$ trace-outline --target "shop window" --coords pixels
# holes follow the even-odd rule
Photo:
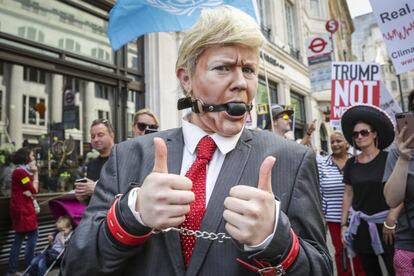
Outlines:
[[[263,77],[259,77],[259,81],[258,94],[256,98],[256,103],[263,104],[268,104],[268,97],[266,83],[264,78]],[[270,99],[271,104],[277,104],[278,102],[278,95],[277,88],[278,84],[277,83],[270,80],[268,80],[269,89]]]
[[[23,26],[18,28],[18,35],[24,38],[34,41],[42,43],[44,42],[44,34],[43,32],[36,29],[37,28]]]
[[[127,65],[128,69],[131,69],[138,72],[140,74],[142,74],[144,70],[143,68],[143,64],[142,55],[144,46],[143,45],[143,37],[141,37],[137,39],[129,43],[128,42],[127,49],[128,49],[127,54]]]
[[[45,126],[45,112],[41,112],[43,113],[39,113],[39,125],[44,126]],[[47,106],[46,105],[45,99],[41,99],[43,98],[39,99],[39,104],[40,102],[43,106]]]
[[[105,119],[109,120],[109,112],[107,111],[102,110],[98,110],[98,119]]]
[[[110,56],[109,52],[104,50],[105,49],[97,48],[93,48],[92,51],[92,56],[97,59],[105,61],[110,61]]]
[[[395,91],[397,90],[397,82],[396,81],[392,81],[391,84],[392,90]]]
[[[73,52],[80,53],[80,43],[79,43],[72,39],[68,38],[63,38],[59,39],[59,48],[69,51]]]
[[[23,124],[27,124],[34,125],[45,126],[46,124],[45,119],[47,114],[38,112],[37,109],[39,102],[46,106],[46,102],[44,98],[40,98],[31,96],[23,95],[23,101],[22,120]]]
[[[24,70],[23,75],[23,79],[26,81],[44,84],[46,83],[46,75],[45,71],[31,67],[25,67]]]
[[[68,77],[70,76],[65,76],[65,85],[66,89],[69,89],[74,91],[75,93],[80,91],[80,80],[76,78]]]
[[[37,99],[34,97],[29,97],[29,109],[28,116],[29,114],[28,122],[29,124],[36,125],[36,118],[37,116],[35,106],[36,108]]]
[[[286,21],[287,33],[288,43],[291,48],[296,49],[297,47],[297,41],[298,41],[297,37],[298,31],[297,33],[296,22],[296,18],[295,7],[289,0],[285,0],[285,9]]]
[[[321,15],[321,11],[320,0],[310,0],[310,15],[314,17],[320,17]]]
[[[268,4],[269,6],[270,2],[265,0],[257,0],[257,4],[259,12],[262,33],[264,34],[266,38],[271,39],[271,24],[267,15],[267,13],[270,10]]]
[[[96,83],[95,86],[95,96],[96,98],[107,99],[109,98],[109,94],[111,90],[111,88],[107,86],[100,84]]]
[[[408,83],[407,79],[403,79],[402,82],[402,89],[406,90],[407,88],[408,90]]]
[[[294,111],[295,127],[294,129],[295,139],[303,138],[304,134],[306,121],[305,106],[305,98],[297,93],[291,92],[291,101],[292,107]]]
[[[130,102],[135,103],[136,99],[136,92],[132,90],[129,90],[128,93],[128,99],[126,99]]]

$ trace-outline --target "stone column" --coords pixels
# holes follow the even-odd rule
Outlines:
[[[51,87],[51,101],[49,111],[50,109],[51,115],[51,122],[49,123],[58,122],[62,122],[63,110],[62,111],[63,90],[63,76],[58,74],[52,74],[52,79],[51,77],[52,82]]]
[[[84,141],[89,141],[89,127],[93,120],[96,119],[96,106],[94,102],[95,98],[95,83],[93,82],[87,81],[85,84],[85,89],[83,94],[82,107],[83,119],[84,117],[83,124],[83,129],[82,129],[84,134],[83,137]]]
[[[23,126],[23,110],[23,93],[24,89],[23,76],[23,66],[13,64],[11,65],[10,84],[10,97],[9,128],[8,126],[9,132],[12,141],[15,142],[16,148],[20,148],[22,146],[23,138],[22,132]]]

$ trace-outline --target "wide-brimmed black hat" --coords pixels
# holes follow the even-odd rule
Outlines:
[[[273,105],[272,106],[272,117],[275,118],[279,117],[284,114],[286,114],[290,116],[294,113],[294,111],[290,109],[285,109],[283,106],[275,104]]]
[[[341,125],[343,133],[345,137],[349,144],[354,145],[358,149],[359,149],[353,142],[352,136],[354,127],[358,122],[363,122],[370,125],[377,133],[378,145],[377,143],[379,149],[385,149],[393,142],[395,134],[394,131],[394,125],[389,115],[383,110],[375,106],[366,104],[361,104],[350,107],[343,115],[341,121]]]

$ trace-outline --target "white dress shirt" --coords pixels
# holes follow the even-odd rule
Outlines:
[[[208,165],[206,179],[206,209],[225,158],[226,154],[234,149],[242,133],[243,129],[237,134],[231,137],[224,137],[215,133],[210,135],[197,126],[189,122],[186,115],[182,120],[182,126],[184,141],[183,157],[180,175],[184,177],[196,158],[196,150],[199,142],[204,136],[208,135],[213,139],[217,146],[212,158]],[[275,199],[276,205],[275,224],[273,233],[267,237],[264,241],[257,245],[253,246],[248,246],[244,245],[244,249],[247,251],[260,250],[265,248],[270,242],[275,232],[279,215],[279,208],[280,202]],[[128,199],[128,206],[135,217],[141,224],[145,225],[142,221],[139,212],[135,211],[136,201],[136,194],[139,188],[135,188],[131,190]]]

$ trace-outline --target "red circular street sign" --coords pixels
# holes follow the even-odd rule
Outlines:
[[[337,20],[333,19],[327,21],[325,26],[326,30],[332,34],[336,32],[338,30],[339,24]]]
[[[323,39],[319,37],[318,37],[314,39],[313,39],[310,44],[309,47],[310,50],[315,53],[320,53],[324,50],[328,43]]]

